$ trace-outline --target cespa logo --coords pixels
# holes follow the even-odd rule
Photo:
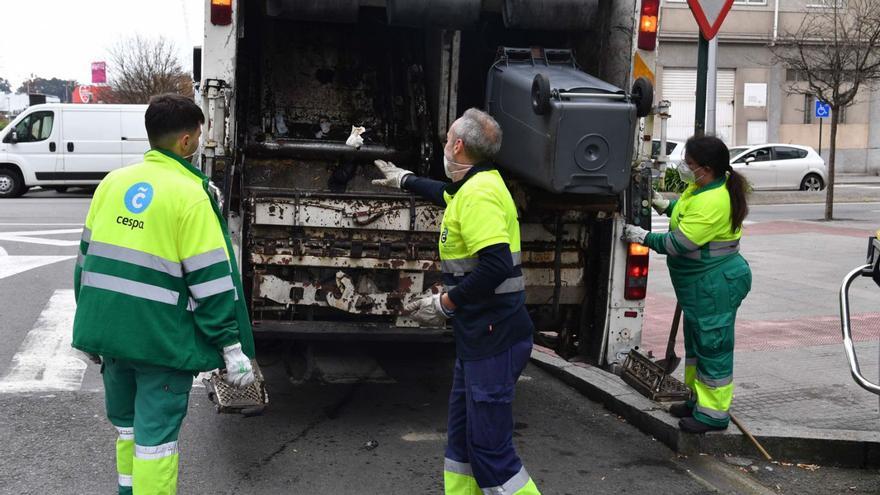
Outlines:
[[[153,187],[148,183],[142,181],[131,186],[126,193],[124,198],[125,206],[129,211],[135,214],[141,214],[150,204],[153,197]]]

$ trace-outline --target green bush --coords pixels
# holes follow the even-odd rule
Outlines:
[[[10,121],[4,118],[5,117],[0,117],[0,131],[1,131],[7,126]]]
[[[676,169],[669,167],[667,167],[665,171],[664,180],[657,186],[657,190],[664,192],[682,193],[688,185],[682,181]]]

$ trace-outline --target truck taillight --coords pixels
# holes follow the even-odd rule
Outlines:
[[[627,259],[624,298],[628,300],[641,300],[646,297],[649,257],[650,249],[642,245],[633,243],[629,245],[629,249]]]
[[[232,0],[211,0],[210,18],[213,25],[229,25],[232,21]]]
[[[659,7],[659,0],[642,0],[637,45],[639,49],[650,51],[655,50],[658,29]]]

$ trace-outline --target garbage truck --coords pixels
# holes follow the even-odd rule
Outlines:
[[[644,0],[205,0],[205,43],[194,51],[194,83],[206,117],[201,166],[221,191],[257,339],[289,339],[307,342],[396,341],[452,341],[451,327],[422,327],[404,314],[403,305],[427,291],[442,290],[437,242],[443,210],[407,192],[392,192],[370,183],[380,176],[372,161],[384,159],[423,176],[443,180],[442,151],[448,128],[463,111],[474,106],[489,111],[500,123],[504,136],[497,163],[518,207],[522,241],[521,261],[528,308],[537,328],[536,341],[563,356],[610,368],[619,367],[628,352],[640,345],[648,269],[648,251],[619,240],[626,221],[650,228],[650,173],[642,159],[649,156],[653,66],[659,1]]]

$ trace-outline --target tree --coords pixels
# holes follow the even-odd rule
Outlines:
[[[75,80],[66,80],[55,78],[48,79],[40,77],[33,77],[23,82],[17,90],[17,93],[39,93],[57,96],[63,102],[69,102],[73,90],[77,83]]]
[[[147,104],[151,96],[162,93],[177,93],[192,97],[193,91],[191,78],[183,69],[173,43],[162,37],[151,39],[138,35],[119,42],[109,50],[110,60],[109,67],[112,92],[111,99],[116,103]]]
[[[880,80],[880,0],[821,0],[828,6],[817,11],[808,13],[795,31],[783,34],[779,42],[772,49],[776,63],[796,72],[802,82],[790,84],[789,92],[813,95],[831,106],[830,154],[829,158],[825,213],[825,220],[833,220],[834,183],[836,156],[836,138],[841,111],[854,102],[860,88],[872,86]]]
[[[2,77],[0,77],[0,93],[10,93],[11,91],[11,86],[8,80]]]

